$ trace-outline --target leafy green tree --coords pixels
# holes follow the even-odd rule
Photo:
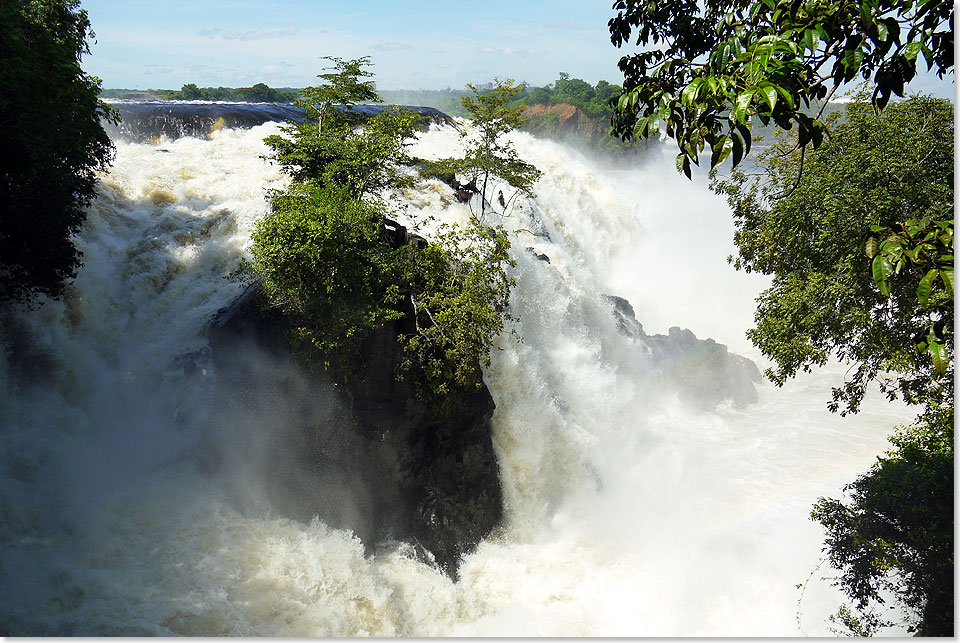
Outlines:
[[[413,162],[406,151],[420,121],[417,113],[391,106],[366,120],[350,110],[358,101],[381,102],[372,82],[359,80],[373,75],[364,68],[369,65],[369,58],[364,58],[346,61],[338,58],[327,58],[334,62],[332,71],[318,76],[326,81],[324,85],[303,89],[303,98],[295,103],[306,110],[307,121],[285,125],[284,135],[267,136],[266,142],[274,151],[274,157],[295,180],[311,180],[339,186],[349,190],[357,197],[374,194],[389,186],[399,186],[410,182],[400,168]]]
[[[902,625],[919,636],[953,636],[954,632],[954,463],[953,458],[954,414],[952,405],[931,407],[914,426],[901,429],[891,440],[896,448],[878,460],[868,472],[846,487],[850,501],[820,498],[811,514],[827,531],[826,548],[831,565],[842,572],[838,584],[854,602],[854,610],[842,609],[837,620],[856,635],[872,635],[885,626]],[[905,607],[908,614],[906,623],[899,617],[883,616],[884,592],[895,597],[895,607]]]
[[[419,120],[408,110],[390,108],[362,121],[343,108],[356,100],[380,101],[367,78],[367,58],[350,61],[334,59],[335,72],[323,75],[325,86],[304,89],[315,122],[289,124],[283,136],[267,137],[275,158],[294,179],[289,188],[273,195],[271,213],[260,222],[253,237],[251,269],[262,279],[269,297],[295,322],[298,345],[311,347],[329,373],[343,383],[360,375],[352,370],[363,339],[389,323],[407,321],[394,325],[403,352],[399,374],[411,378],[420,397],[440,407],[449,391],[482,384],[479,365],[488,362],[493,339],[501,332],[512,282],[507,275],[509,241],[502,230],[471,225],[468,229],[449,228],[430,243],[398,245],[396,238],[385,230],[386,192],[412,183],[413,177],[401,169],[412,162],[405,150]]]
[[[89,52],[88,39],[93,36],[87,15],[76,0],[32,0],[30,2],[0,2],[0,161],[0,297],[0,301],[28,301],[39,295],[58,297],[81,264],[81,254],[70,238],[80,230],[85,218],[85,209],[95,194],[96,172],[107,168],[114,150],[100,119],[116,120],[114,112],[98,98],[101,81],[84,73],[80,66],[81,55]]]
[[[263,281],[268,297],[295,322],[297,342],[308,342],[323,356],[324,366],[346,376],[351,375],[346,368],[359,346],[360,340],[372,330],[402,316],[402,296],[399,286],[401,254],[382,240],[382,214],[376,206],[363,202],[343,187],[296,181],[287,189],[272,196],[270,215],[259,221],[252,238],[253,269]]]
[[[838,583],[854,602],[854,609],[842,609],[837,620],[856,633],[869,634],[893,622],[876,610],[886,589],[915,616],[912,626],[919,634],[952,636],[953,566],[953,505],[954,303],[953,278],[954,128],[952,104],[945,100],[917,97],[890,105],[878,116],[864,97],[828,119],[831,137],[806,155],[784,138],[759,157],[760,177],[735,169],[728,179],[715,178],[713,188],[727,197],[733,211],[739,257],[732,260],[737,268],[772,275],[772,286],[761,294],[750,339],[776,364],[766,374],[777,384],[834,356],[853,365],[851,378],[834,391],[830,409],[856,413],[869,383],[876,382],[886,394],[923,408],[916,424],[892,439],[897,448],[849,486],[850,501],[820,499],[812,514],[827,530],[826,548],[831,563],[842,572]]]
[[[238,92],[243,100],[254,102],[279,102],[279,97],[277,91],[263,83],[258,83],[248,88],[238,88]]]
[[[199,100],[204,98],[204,94],[196,84],[193,83],[183,84],[179,93],[181,98],[185,100]]]
[[[850,103],[843,118],[833,118],[831,138],[805,157],[789,141],[781,140],[760,158],[764,172],[760,180],[736,169],[729,179],[715,179],[713,188],[728,197],[736,227],[734,240],[740,251],[734,267],[773,275],[773,285],[758,298],[757,325],[747,335],[776,365],[766,372],[779,385],[798,371],[826,363],[830,355],[857,365],[851,379],[833,393],[832,408],[856,411],[868,384],[875,380],[888,395],[915,404],[952,399],[953,381],[947,365],[952,364],[953,324],[952,252],[953,198],[953,110],[949,101],[917,97],[890,106],[878,117],[867,103]],[[883,265],[881,284],[875,282],[870,254],[877,252],[877,231],[927,226],[941,231],[935,221],[950,231],[927,255],[904,250],[917,258]],[[916,345],[932,331],[940,347],[936,356]],[[907,248],[909,237],[901,232],[899,249]]]
[[[575,105],[586,105],[590,103],[594,97],[594,89],[589,83],[578,78],[570,78],[568,74],[561,72],[560,77],[554,84],[554,90],[555,100],[559,102],[564,102]]]
[[[407,286],[416,330],[402,338],[405,352],[402,368],[414,374],[414,380],[421,397],[441,396],[457,388],[479,386],[482,380],[481,365],[489,365],[493,340],[502,332],[504,320],[512,319],[508,311],[509,297],[514,281],[505,270],[516,263],[508,254],[511,244],[505,229],[486,227],[474,220],[466,228],[448,227],[426,246],[413,248],[405,264]]]
[[[369,56],[347,61],[337,57],[323,57],[334,64],[326,72],[317,76],[325,81],[322,85],[305,88],[301,93],[302,97],[294,103],[304,109],[307,119],[316,119],[318,132],[328,125],[335,127],[349,125],[354,119],[350,113],[350,108],[357,103],[372,102],[377,103],[382,102],[375,89],[373,81],[362,79],[372,77],[373,73],[366,69],[370,64]],[[339,110],[332,110],[334,104],[341,106]]]
[[[635,43],[650,49],[622,56],[619,66],[626,80],[613,127],[619,136],[643,138],[657,134],[660,121],[679,147],[677,166],[688,175],[709,144],[711,168],[731,157],[735,167],[749,150],[754,116],[764,125],[773,122],[786,130],[796,123],[798,145],[821,144],[825,127],[818,114],[809,115],[817,100],[827,100],[839,86],[860,76],[874,83],[873,104],[883,109],[892,94],[903,97],[905,84],[916,75],[918,58],[941,76],[953,70],[953,3],[942,0],[705,0],[683,0],[667,3],[638,0],[616,0],[617,15],[608,22],[613,44],[618,47],[629,44],[635,33]]]
[[[461,135],[468,139],[463,158],[447,158],[432,164],[436,171],[465,175],[476,189],[480,202],[480,211],[474,215],[482,223],[488,212],[496,212],[502,216],[508,214],[519,195],[532,196],[533,186],[542,174],[536,167],[520,159],[513,144],[503,136],[523,124],[522,106],[508,106],[509,102],[523,91],[523,87],[514,83],[512,79],[504,81],[497,79],[492,90],[482,91],[472,85],[467,84],[472,93],[464,96],[461,101],[472,121],[473,131],[463,131]],[[503,196],[502,187],[512,188],[513,192],[508,198]]]
[[[332,110],[322,131],[312,122],[294,123],[285,126],[285,134],[267,137],[265,141],[274,151],[274,159],[284,167],[285,171],[298,181],[309,180],[325,184],[337,185],[347,189],[358,198],[375,194],[387,187],[397,187],[410,184],[411,180],[401,169],[412,164],[413,160],[406,151],[420,121],[420,116],[413,111],[391,106],[364,121],[361,128]]]

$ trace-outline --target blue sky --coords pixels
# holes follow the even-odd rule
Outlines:
[[[424,89],[461,88],[466,82],[481,83],[500,77],[541,85],[554,81],[561,70],[592,83],[604,79],[618,84],[622,79],[616,64],[623,52],[611,45],[606,23],[613,14],[611,0],[411,0],[314,1],[302,0],[164,0],[82,0],[97,37],[83,63],[85,71],[103,79],[103,88],[179,88],[190,81],[201,86],[248,86],[261,81],[273,87],[314,85],[325,55],[348,58],[370,55],[379,89]],[[909,89],[953,97],[952,76],[943,81],[924,74]]]
[[[539,85],[554,81],[561,70],[594,83],[603,78],[615,83],[619,74],[616,64],[622,54],[610,44],[606,23],[613,14],[608,0],[553,0],[546,2],[491,0],[442,0],[404,2],[379,0],[324,2],[297,0],[155,1],[82,0],[98,39],[83,64],[86,71],[103,79],[103,87],[176,88],[190,81],[202,86],[243,86],[262,81],[272,86],[302,86],[313,84],[325,63],[320,57],[326,55],[354,58],[369,54],[380,89],[439,89],[507,77]]]

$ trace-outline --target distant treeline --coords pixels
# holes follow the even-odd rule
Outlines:
[[[578,107],[591,117],[609,117],[612,111],[608,100],[619,95],[622,88],[602,80],[595,85],[561,72],[557,80],[542,87],[536,87],[523,83],[524,91],[511,105],[553,104],[566,103]],[[141,97],[158,99],[293,103],[300,95],[301,88],[273,88],[261,82],[249,87],[200,87],[193,83],[182,85],[181,90],[165,89],[136,90],[132,89],[103,89],[100,94],[102,98],[132,98]],[[452,116],[467,116],[466,112],[460,101],[462,96],[470,91],[466,88],[438,90],[379,90],[385,103],[391,104],[434,107]],[[481,92],[492,87],[492,83],[477,84]]]
[[[560,72],[557,80],[540,88],[523,83],[524,91],[512,102],[510,106],[543,104],[548,105],[565,103],[578,107],[589,116],[595,118],[609,118],[612,113],[612,108],[609,104],[610,99],[620,96],[621,87],[602,80],[595,85],[578,78],[571,78],[568,73]],[[461,97],[470,91],[465,88],[461,89],[429,90],[381,90],[380,94],[386,103],[427,106],[434,107],[452,116],[465,116],[466,112],[460,102]],[[481,92],[492,87],[492,83],[476,85]]]
[[[258,83],[250,87],[199,87],[193,83],[182,85],[181,90],[161,89],[138,90],[124,89],[106,89],[101,91],[101,98],[138,98],[180,100],[195,100],[247,102],[292,103],[299,97],[301,89],[297,88],[272,88],[263,83]]]
[[[619,85],[615,85],[601,79],[595,86],[579,78],[571,78],[568,73],[560,72],[557,80],[543,87],[528,87],[520,98],[520,102],[525,105],[549,104],[569,104],[579,108],[591,118],[609,118],[614,110],[609,101],[620,96],[622,89]]]

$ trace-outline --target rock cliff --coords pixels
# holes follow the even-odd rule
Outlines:
[[[399,353],[398,334],[408,331],[406,318],[380,328],[366,338],[355,358],[364,378],[352,385],[335,389],[320,373],[302,373],[317,397],[324,390],[335,390],[325,412],[316,412],[310,400],[297,400],[291,385],[264,381],[257,364],[294,362],[288,338],[293,325],[279,311],[268,307],[262,286],[255,283],[211,320],[208,332],[214,366],[226,392],[239,406],[265,403],[286,406],[282,414],[299,416],[294,429],[298,460],[289,475],[275,473],[275,502],[296,518],[306,520],[316,513],[331,526],[352,529],[369,549],[383,540],[408,541],[455,578],[460,557],[474,548],[498,523],[502,514],[502,496],[490,425],[495,405],[486,385],[456,390],[445,399],[442,410],[430,407],[417,398],[411,385],[396,378]],[[396,224],[387,230],[400,244],[417,239]],[[292,492],[300,497],[295,501],[283,502]],[[250,359],[250,346],[259,357]]]

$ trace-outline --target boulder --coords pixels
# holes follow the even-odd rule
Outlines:
[[[666,335],[650,335],[644,332],[642,325],[636,319],[634,310],[629,301],[621,297],[603,294],[602,298],[610,305],[620,333],[642,344],[649,353],[654,366],[664,379],[675,387],[683,400],[699,408],[708,409],[728,401],[740,407],[757,401],[758,397],[755,385],[761,381],[761,372],[753,361],[745,357],[729,352],[727,347],[709,338],[701,341],[691,330],[672,326]]]

